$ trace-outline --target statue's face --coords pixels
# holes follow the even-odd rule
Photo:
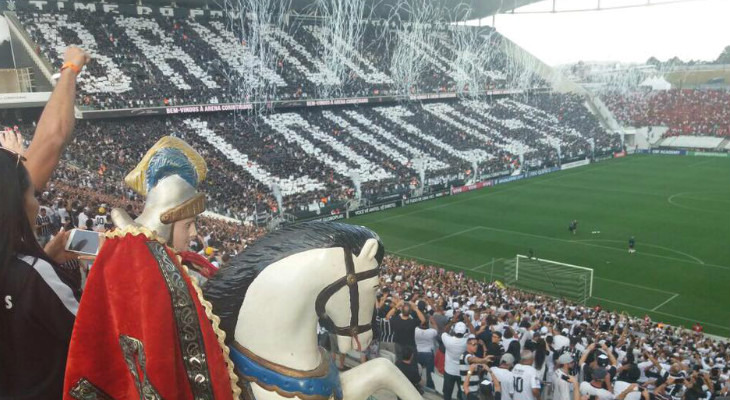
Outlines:
[[[190,241],[197,237],[197,233],[195,221],[195,216],[190,218],[175,222],[173,225],[171,243],[172,246],[176,252],[188,251]]]

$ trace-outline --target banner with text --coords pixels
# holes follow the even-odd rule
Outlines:
[[[409,198],[402,201],[403,206],[420,202],[448,196],[450,192],[448,190],[444,190],[426,195],[414,197]]]
[[[451,188],[451,194],[453,195],[467,192],[484,188],[485,187],[489,187],[494,186],[494,180],[488,180],[486,181],[478,182],[473,184]]]
[[[354,211],[349,214],[352,216],[358,216],[389,209],[398,207],[398,202],[391,202],[388,203],[361,208]]]
[[[585,160],[581,160],[562,164],[561,167],[562,170],[565,170],[574,168],[587,165],[591,163],[589,159],[583,159]]]

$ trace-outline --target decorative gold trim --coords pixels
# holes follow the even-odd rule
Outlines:
[[[198,313],[188,286],[183,278],[184,273],[170,256],[165,245],[151,241],[145,242],[156,261],[169,293],[172,307],[175,325],[178,335],[178,341],[183,359],[183,363],[193,397],[199,400],[212,400],[214,396],[207,360],[206,351],[202,330],[198,317]]]
[[[160,237],[156,232],[149,229],[143,226],[139,225],[131,225],[121,229],[115,229],[114,231],[108,232],[104,234],[105,238],[108,239],[121,238],[127,235],[137,236],[141,235],[151,240],[157,241],[165,245],[167,241]]]
[[[73,399],[80,400],[113,400],[112,397],[90,382],[86,378],[82,378],[70,389],[69,394]]]
[[[150,381],[148,375],[146,368],[146,356],[143,343],[139,339],[125,335],[120,335],[119,342],[125,362],[131,375],[132,375],[140,399],[149,400],[162,400],[162,397]]]
[[[242,392],[238,384],[239,382],[238,376],[235,372],[233,363],[230,358],[230,350],[225,343],[226,333],[220,329],[220,318],[212,312],[212,304],[204,298],[197,279],[189,273],[188,267],[182,263],[182,259],[178,254],[177,258],[178,264],[182,266],[183,271],[187,274],[197,295],[199,300],[203,307],[215,333],[218,340],[218,343],[223,353],[224,362],[226,363],[227,368],[231,385],[231,388],[234,400],[238,400],[240,397]]]
[[[300,378],[317,378],[327,376],[330,367],[329,358],[325,351],[320,347],[321,362],[315,369],[308,371],[299,370],[288,367],[263,359],[241,345],[234,341],[232,345],[239,351],[252,360],[265,368],[289,377]]]
[[[198,215],[205,211],[206,207],[206,201],[204,193],[197,193],[196,195],[181,204],[166,211],[160,215],[160,221],[164,224],[168,224]]]
[[[285,391],[274,385],[269,385],[261,382],[256,378],[243,375],[238,376],[247,382],[254,383],[262,388],[267,391],[276,393],[281,396],[287,398],[300,398],[304,400],[328,400],[334,396],[334,393],[328,396],[318,395],[312,395],[306,394],[299,392],[291,392]]]
[[[149,149],[140,162],[133,170],[128,173],[124,179],[125,183],[137,193],[144,196],[147,196],[147,181],[146,172],[150,161],[155,154],[162,148],[174,148],[183,152],[187,157],[197,172],[198,178],[198,182],[204,181],[207,174],[207,165],[201,155],[187,143],[181,139],[169,136],[163,137]]]

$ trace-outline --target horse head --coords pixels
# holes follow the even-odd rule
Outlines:
[[[213,310],[221,319],[220,327],[226,332],[228,344],[239,346],[261,358],[303,370],[317,365],[321,359],[316,343],[316,327],[318,321],[331,333],[335,334],[340,352],[366,347],[372,339],[372,322],[379,267],[384,255],[384,247],[375,233],[366,228],[347,224],[318,222],[295,225],[274,232],[261,239],[232,260],[203,286],[204,296],[213,304]]]
[[[316,300],[316,311],[322,325],[330,332],[336,335],[339,352],[345,353],[354,348],[360,352],[369,345],[373,335],[371,323],[373,316],[376,293],[378,285],[379,260],[377,254],[382,246],[374,239],[368,239],[362,247],[358,255],[354,255],[351,250],[343,248],[345,270],[338,271],[342,276],[333,282],[320,292]]]

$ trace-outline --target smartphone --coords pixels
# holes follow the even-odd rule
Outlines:
[[[568,375],[561,375],[561,379],[567,382],[569,382],[570,378]]]
[[[96,256],[98,253],[100,242],[100,236],[99,232],[74,229],[70,233],[69,238],[66,243],[65,248],[68,251],[86,255]]]

